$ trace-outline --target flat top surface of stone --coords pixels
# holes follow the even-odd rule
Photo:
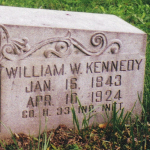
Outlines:
[[[52,10],[36,9],[26,8],[12,7],[0,6],[0,24],[22,25],[29,26],[39,26],[43,27],[62,28],[78,29],[87,30],[96,30],[112,32],[116,32],[135,33],[144,34],[144,32],[124,21],[118,17],[113,15],[102,14],[98,14],[78,12],[60,11]]]

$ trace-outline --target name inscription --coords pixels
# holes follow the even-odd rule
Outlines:
[[[123,102],[125,98],[123,96],[125,92],[122,87],[125,80],[124,73],[126,72],[139,71],[143,62],[142,59],[128,59],[130,60],[106,61],[102,61],[78,63],[72,63],[52,64],[27,66],[6,67],[4,69],[7,79],[14,81],[19,79],[21,80],[26,79],[26,85],[21,88],[26,95],[27,98],[22,100],[26,101],[26,105],[21,113],[22,118],[31,118],[38,117],[38,110],[42,107],[42,116],[49,116],[49,117],[57,115],[71,115],[71,110],[72,104],[77,105],[76,110],[78,114],[83,113],[83,111],[88,112],[92,110],[95,112],[108,111],[112,111],[113,107],[113,101],[116,101],[117,105],[117,108],[121,110],[123,107]],[[81,102],[84,101],[82,110],[78,105],[77,96]],[[56,101],[61,101],[61,105],[59,106]],[[93,109],[98,106],[99,104],[99,109]],[[86,80],[83,79],[86,77]],[[59,80],[59,83],[56,81]],[[58,95],[62,94],[62,96]]]

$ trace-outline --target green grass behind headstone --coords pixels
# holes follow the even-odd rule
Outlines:
[[[25,7],[32,8],[47,9],[60,10],[71,11],[86,12],[97,13],[112,14],[116,15],[121,18],[144,31],[148,34],[147,42],[146,61],[145,77],[144,92],[144,96],[143,115],[143,121],[141,121],[137,116],[135,123],[130,125],[127,129],[127,130],[122,131],[122,135],[121,138],[117,132],[115,136],[114,134],[114,139],[109,139],[111,140],[109,141],[114,140],[113,142],[115,145],[118,141],[118,146],[119,148],[119,143],[122,149],[131,149],[129,148],[135,149],[142,148],[142,149],[150,147],[150,143],[147,143],[147,138],[150,138],[150,136],[148,132],[148,127],[149,123],[146,121],[150,121],[150,66],[150,0],[95,0],[10,0],[0,0],[0,5],[9,6]],[[126,135],[125,134],[126,131],[130,131],[130,134],[129,143],[123,143]],[[109,142],[105,140],[104,139],[101,146],[107,149],[109,146]],[[90,148],[94,149],[94,141],[90,142],[86,147],[90,149]],[[91,132],[90,137],[91,135],[90,140],[92,140],[93,136],[95,137],[100,132],[98,128],[97,133],[95,133]],[[71,148],[75,149],[76,146],[78,150],[81,147],[76,144],[74,145],[68,145],[69,148],[72,149]],[[7,149],[11,149],[11,146],[8,147]],[[135,127],[136,129],[136,135],[135,132]],[[138,145],[136,140],[138,140]],[[96,140],[95,143],[96,145]]]

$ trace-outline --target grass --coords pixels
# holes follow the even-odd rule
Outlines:
[[[87,130],[89,126],[89,122],[91,118],[95,116],[95,114],[93,114],[93,112],[96,107],[93,109],[92,109],[87,113],[86,114],[83,108],[79,99],[78,100],[78,96],[77,99],[79,106],[83,113],[82,127],[80,127],[79,120],[76,114],[76,112],[74,106],[72,106],[71,111],[72,111],[72,115],[74,127],[74,132],[76,128],[78,132],[78,134],[83,136],[83,131],[81,135],[81,128],[82,130],[82,131]]]
[[[114,102],[112,116],[111,118],[106,110],[107,118],[108,119],[107,124],[101,124],[94,126],[88,127],[92,114],[92,109],[90,113],[83,113],[82,127],[80,128],[78,120],[79,120],[74,109],[74,106],[72,106],[72,111],[74,126],[78,128],[73,130],[68,128],[64,125],[60,125],[57,129],[47,132],[47,126],[46,124],[44,133],[39,136],[39,138],[32,137],[21,134],[14,134],[10,131],[12,135],[11,142],[7,143],[6,141],[1,141],[1,146],[5,150],[15,149],[20,150],[34,150],[32,149],[39,150],[78,150],[82,149],[93,150],[99,150],[108,149],[115,150],[113,149],[122,150],[129,150],[133,149],[140,150],[145,150],[150,149],[150,126],[147,121],[147,115],[146,110],[144,106],[139,97],[139,101],[141,102],[141,106],[143,110],[143,116],[142,121],[140,117],[132,114],[134,107],[131,111],[124,114],[124,107],[121,111],[116,109],[116,102]],[[82,105],[78,99],[78,104],[82,110]],[[39,134],[41,126],[39,122]],[[132,121],[133,117],[135,118],[135,122]],[[47,119],[45,121],[47,125]],[[128,120],[128,125],[127,123]]]
[[[146,32],[148,36],[147,40],[146,63],[145,77],[144,92],[144,99],[141,103],[142,109],[142,119],[138,116],[134,116],[135,122],[131,122],[131,115],[134,115],[130,112],[124,115],[124,109],[118,112],[113,104],[113,115],[111,120],[108,114],[106,115],[109,120],[107,124],[103,124],[99,126],[93,127],[88,127],[89,120],[92,116],[91,112],[87,114],[83,112],[83,122],[81,128],[75,112],[74,107],[72,107],[72,112],[73,116],[74,124],[77,128],[77,130],[68,129],[66,126],[61,125],[55,130],[47,132],[45,126],[45,132],[38,138],[28,136],[20,134],[18,135],[12,135],[13,139],[9,139],[9,141],[1,141],[1,147],[7,150],[18,149],[33,149],[37,150],[41,149],[46,150],[74,150],[85,149],[90,150],[107,149],[136,150],[146,150],[150,149],[150,123],[150,83],[150,1],[148,0],[109,0],[42,0],[44,1],[38,0],[0,0],[0,5],[26,7],[33,8],[48,9],[73,11],[86,12],[97,13],[114,14],[135,26]],[[129,120],[129,124],[125,124],[126,120]],[[79,106],[81,105],[78,99]]]

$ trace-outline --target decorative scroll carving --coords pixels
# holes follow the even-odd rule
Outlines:
[[[29,44],[29,41],[27,37],[22,38],[22,40],[11,40],[8,32],[6,28],[2,25],[0,25],[0,59],[7,58],[5,59],[14,60],[19,60],[23,59],[27,57],[36,51],[42,48],[43,47],[48,45],[50,48],[47,48],[43,53],[46,58],[48,58],[54,55],[61,58],[62,57],[70,55],[73,50],[74,46],[75,47],[83,53],[90,56],[97,55],[101,55],[104,51],[108,50],[113,54],[118,54],[121,47],[121,41],[117,39],[115,39],[109,42],[110,44],[108,45],[107,39],[105,35],[102,33],[95,33],[91,38],[91,45],[99,51],[95,52],[90,51],[85,47],[78,41],[75,39],[71,37],[71,33],[69,31],[65,37],[61,37],[51,38],[44,40],[38,43],[31,47]],[[54,44],[54,46],[52,47],[50,47],[50,44]]]

